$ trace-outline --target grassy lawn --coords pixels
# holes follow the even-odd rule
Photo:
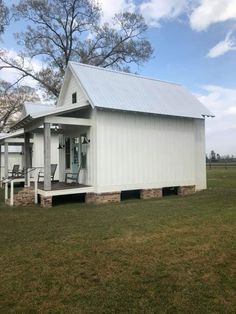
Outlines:
[[[226,170],[217,168],[208,171],[209,190],[186,197],[169,196],[160,200],[143,201],[139,200],[125,201],[118,205],[92,206],[76,203],[56,206],[51,209],[42,209],[38,207],[26,208],[7,208],[2,204],[3,195],[1,191],[0,219],[0,313],[144,313],[236,313],[236,168]]]

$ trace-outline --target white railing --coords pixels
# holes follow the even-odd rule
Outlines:
[[[31,182],[34,182],[34,203],[37,204],[38,202],[38,180],[39,168],[28,168],[27,173],[26,171],[27,181],[27,186],[25,183],[25,187],[29,187],[31,186]],[[5,186],[5,204],[9,198],[9,195],[8,188],[10,182],[10,206],[13,206],[14,204],[14,183],[19,182],[24,182],[24,178],[19,178],[15,177],[17,178],[4,178],[2,181],[2,182]],[[31,175],[34,171],[34,175],[32,177]]]

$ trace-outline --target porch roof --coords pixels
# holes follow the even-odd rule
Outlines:
[[[20,144],[19,143],[19,139],[21,136],[22,138],[24,134],[24,130],[22,129],[20,129],[14,132],[8,133],[3,134],[2,132],[0,135],[0,142],[1,144],[7,140],[8,140],[9,144],[14,145]],[[22,144],[23,142],[23,137],[22,139]]]
[[[26,116],[21,120],[14,125],[11,129],[11,130],[15,131],[21,129],[25,127],[31,123],[38,120],[42,120],[44,118],[51,116],[57,116],[57,115],[72,111],[77,110],[81,108],[87,107],[90,105],[89,102],[87,102],[79,106],[76,104],[70,106],[62,107],[57,107],[54,109],[51,108],[48,110],[41,111],[40,113],[36,111],[36,113],[31,112],[31,113]]]

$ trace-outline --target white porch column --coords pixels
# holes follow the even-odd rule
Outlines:
[[[2,146],[0,142],[0,188],[2,185],[1,181],[2,177],[2,152],[1,148]]]
[[[6,141],[4,144],[4,151],[5,149],[4,154],[4,177],[7,178],[8,176],[8,144]]]
[[[31,133],[28,132],[24,133],[24,159],[25,177],[25,186],[29,186],[29,184],[28,180],[29,176],[28,177],[27,173],[30,167],[30,134]]]
[[[49,191],[51,190],[51,136],[50,123],[44,123],[44,190]]]

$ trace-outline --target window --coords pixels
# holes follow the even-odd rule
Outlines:
[[[72,104],[77,103],[77,94],[75,91],[72,95]]]
[[[71,157],[70,152],[70,138],[66,138],[65,141],[65,165],[66,169],[69,169],[70,167],[70,155]]]

